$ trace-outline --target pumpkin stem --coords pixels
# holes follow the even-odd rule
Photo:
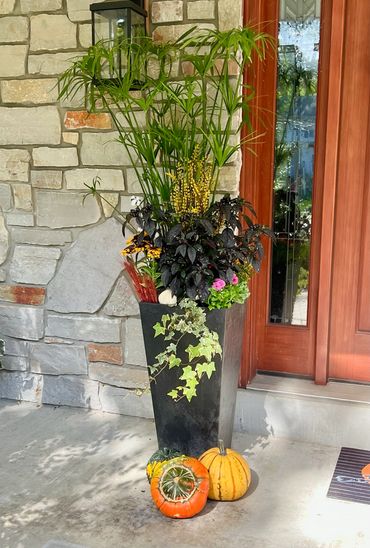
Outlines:
[[[219,439],[218,444],[219,449],[220,453],[220,455],[225,456],[227,455],[227,453],[225,449],[223,440]]]

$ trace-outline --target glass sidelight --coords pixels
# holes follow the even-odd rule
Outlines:
[[[307,325],[307,317],[310,270],[310,255],[315,134],[320,28],[320,0],[281,0],[278,41],[278,65],[277,88],[273,201],[273,229],[276,235],[276,242],[273,247],[272,258],[270,317],[270,323],[297,325]]]

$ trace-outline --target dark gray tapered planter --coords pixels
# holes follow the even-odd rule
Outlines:
[[[216,357],[216,371],[210,379],[203,378],[197,388],[198,395],[189,403],[185,398],[176,403],[166,394],[178,384],[179,368],[163,371],[151,385],[151,390],[159,448],[167,447],[177,449],[187,455],[198,456],[206,450],[217,445],[218,439],[223,439],[226,447],[231,446],[235,407],[242,349],[245,306],[236,304],[230,309],[207,311],[207,326],[218,333],[223,352],[222,360]],[[160,320],[163,314],[170,314],[179,309],[158,304],[140,303],[140,309],[148,365],[155,363],[155,356],[164,350],[169,342],[160,337],[154,338],[153,325]],[[190,343],[194,343],[194,339],[184,337],[183,351]]]

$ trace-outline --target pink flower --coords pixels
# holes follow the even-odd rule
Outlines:
[[[234,273],[231,283],[233,284],[231,285],[237,285],[239,282],[238,276]]]
[[[211,287],[217,291],[221,291],[224,288],[226,284],[225,281],[219,278],[216,278],[213,283]]]

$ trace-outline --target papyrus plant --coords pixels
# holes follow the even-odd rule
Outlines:
[[[230,161],[243,144],[238,137],[243,126],[249,128],[243,142],[249,142],[256,137],[250,123],[250,104],[254,94],[250,86],[244,82],[245,69],[254,59],[263,59],[268,45],[271,41],[269,36],[250,28],[242,28],[223,32],[216,30],[189,31],[174,42],[159,43],[148,37],[142,37],[136,42],[123,41],[113,46],[101,42],[90,48],[84,57],[77,59],[60,78],[60,98],[72,97],[83,90],[87,108],[93,111],[102,108],[111,114],[119,133],[119,139],[126,151],[135,170],[146,202],[155,206],[169,203],[171,195],[172,177],[179,165],[184,165],[191,157],[197,145],[200,155],[211,167],[210,192],[212,203],[218,182],[220,169]],[[118,48],[128,59],[127,71],[121,78],[115,68]],[[108,79],[104,77],[108,72],[114,78]]]

